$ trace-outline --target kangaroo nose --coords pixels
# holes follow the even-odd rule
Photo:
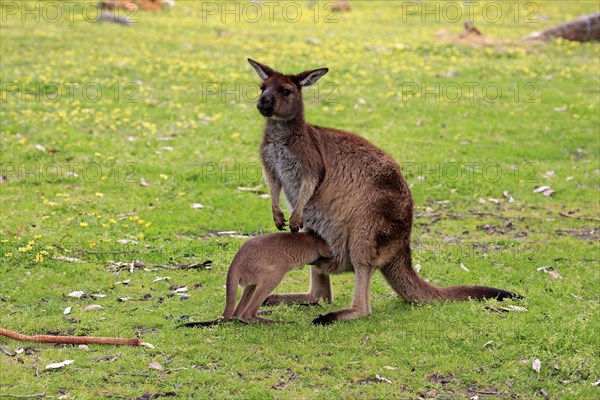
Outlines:
[[[264,96],[262,97],[260,97],[260,104],[262,105],[266,105],[271,103],[271,101],[268,97]]]

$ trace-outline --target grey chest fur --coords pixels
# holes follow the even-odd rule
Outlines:
[[[275,172],[276,177],[280,182],[289,205],[293,208],[296,203],[298,196],[301,180],[302,168],[298,159],[289,149],[286,145],[278,143],[269,143],[263,150],[263,161],[265,165]]]

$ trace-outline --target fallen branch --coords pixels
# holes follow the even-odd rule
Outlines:
[[[109,272],[119,272],[125,270],[133,271],[135,269],[153,268],[156,270],[180,270],[199,269],[201,268],[206,269],[210,269],[212,262],[211,260],[207,260],[203,262],[199,263],[169,265],[146,263],[136,260],[131,263],[108,261],[112,265],[108,268]]]
[[[68,252],[79,253],[79,255],[91,255],[114,254],[122,254],[135,253],[139,253],[145,250],[152,252],[158,251],[161,249],[151,249],[153,250],[141,249],[126,250],[118,251],[90,251],[83,249],[79,249],[69,250],[57,244],[52,244],[50,245],[62,251]]]
[[[570,214],[563,212],[559,212],[559,215],[563,217],[570,218],[578,219],[587,220],[598,222],[600,222],[600,218],[597,218],[580,215],[574,214]]]
[[[97,337],[75,336],[65,336],[41,335],[29,336],[2,328],[0,328],[0,336],[5,336],[20,341],[49,343],[70,344],[104,344],[119,345],[144,346],[154,348],[151,344],[143,342],[139,339],[114,338],[110,337]]]
[[[444,217],[449,218],[455,220],[460,220],[468,218],[474,218],[493,217],[498,219],[507,220],[517,220],[522,217],[509,217],[502,215],[493,213],[473,211],[470,211],[471,215],[459,214],[454,214],[443,212],[423,213],[414,215],[417,218],[431,218]]]
[[[35,394],[27,395],[17,395],[4,393],[0,393],[0,398],[8,397],[13,398],[29,398],[40,397],[44,397],[46,393],[44,392]]]
[[[9,356],[13,357],[17,354],[15,353],[14,353],[2,346],[0,346],[0,350],[5,354]]]

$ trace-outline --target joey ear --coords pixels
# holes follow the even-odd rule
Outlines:
[[[257,73],[262,80],[265,80],[272,75],[276,73],[276,71],[269,67],[269,66],[261,64],[249,58],[248,57],[248,61],[253,68]]]
[[[321,68],[319,69],[306,71],[298,74],[294,77],[299,86],[303,87],[310,86],[316,83],[320,78],[326,74],[330,70],[327,68]]]

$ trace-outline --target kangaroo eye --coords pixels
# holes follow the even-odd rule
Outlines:
[[[291,93],[291,91],[287,89],[282,89],[280,92],[282,95],[286,97],[290,95]]]

